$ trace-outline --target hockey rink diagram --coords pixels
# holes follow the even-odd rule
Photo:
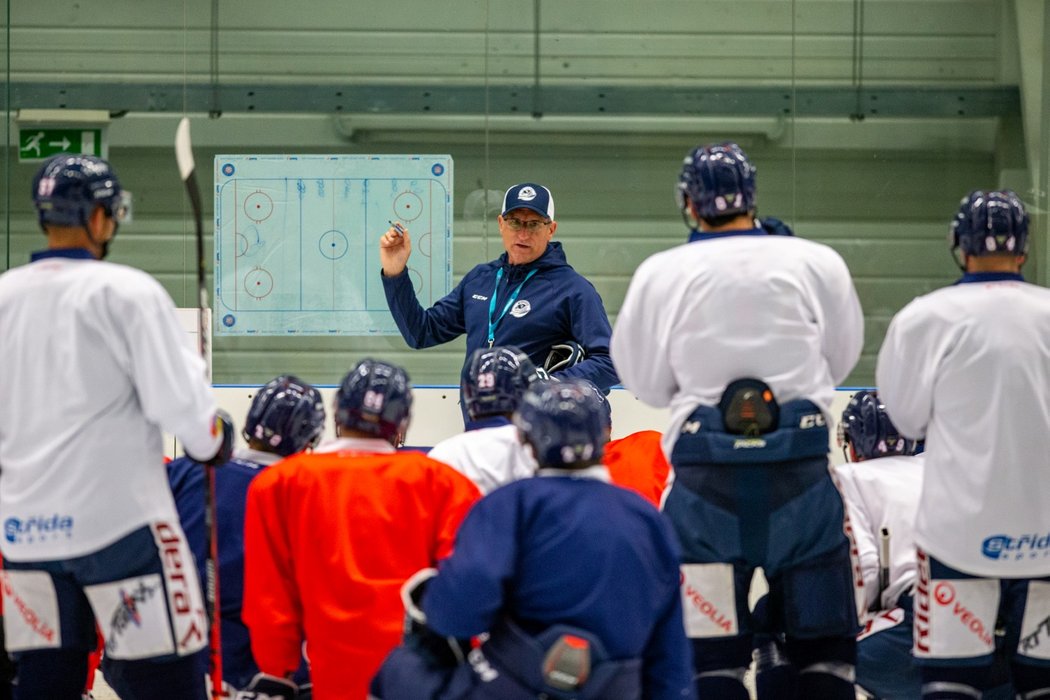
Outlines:
[[[217,155],[215,159],[215,235],[214,332],[218,335],[349,335],[394,334],[398,332],[387,307],[379,272],[378,240],[395,220],[401,222],[410,232],[413,246],[408,271],[421,304],[426,308],[451,290],[452,200],[452,158],[447,155]]]

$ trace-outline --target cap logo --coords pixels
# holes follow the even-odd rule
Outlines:
[[[537,192],[531,187],[527,186],[520,189],[518,193],[517,198],[522,201],[531,201],[537,197]]]

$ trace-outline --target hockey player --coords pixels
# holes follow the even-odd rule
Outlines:
[[[430,567],[449,554],[459,522],[480,494],[471,481],[456,471],[417,452],[394,450],[408,427],[412,397],[408,376],[400,367],[367,358],[356,365],[342,381],[335,398],[336,440],[321,444],[315,451],[291,456],[257,476],[249,489],[245,529],[245,581],[243,618],[250,631],[253,655],[261,671],[268,676],[270,694],[283,685],[284,697],[294,697],[294,684],[286,681],[299,665],[301,644],[306,643],[315,700],[365,699],[370,679],[386,654],[399,642],[404,612],[398,591],[406,579],[421,568]]]
[[[916,576],[915,544],[912,529],[917,510],[923,474],[923,455],[915,455],[916,443],[901,436],[888,417],[877,393],[864,390],[854,394],[842,415],[838,430],[838,441],[849,461],[833,468],[847,507],[863,581],[859,606],[864,613],[864,627],[858,641],[857,685],[881,698],[917,698],[920,694],[919,673],[911,659],[912,599]]]
[[[429,457],[448,464],[472,480],[483,494],[512,481],[534,475],[537,465],[518,439],[518,432],[510,420],[528,386],[538,379],[538,373],[531,360],[517,347],[479,348],[473,353],[464,368],[461,391],[470,421],[465,432],[442,441],[429,452]]]
[[[511,483],[487,495],[470,511],[457,537],[456,548],[422,593],[422,611],[431,635],[464,639],[489,632],[487,641],[469,654],[469,664],[457,667],[443,697],[512,700],[543,697],[589,700],[681,699],[693,697],[688,643],[683,632],[677,550],[672,530],[657,511],[633,494],[609,484],[608,472],[599,462],[606,433],[597,399],[590,388],[570,380],[563,383],[537,383],[525,394],[514,420],[541,467],[537,476]],[[373,695],[383,700],[421,700],[429,696],[414,693],[427,685],[427,669],[406,646],[390,657],[373,685]]]
[[[382,281],[389,308],[405,341],[415,349],[443,344],[466,333],[466,359],[478,348],[512,345],[520,348],[540,367],[551,348],[568,338],[581,345],[587,356],[576,364],[559,371],[559,376],[586,378],[605,390],[618,382],[609,353],[610,324],[602,301],[594,286],[568,264],[560,242],[550,242],[558,226],[554,218],[553,196],[548,188],[534,183],[522,183],[507,189],[497,221],[505,251],[498,259],[475,266],[450,293],[426,310],[421,307],[406,268],[412,250],[410,233],[398,224],[381,236],[379,248]]]
[[[314,447],[321,438],[325,420],[325,411],[320,391],[293,375],[281,375],[261,387],[252,400],[242,432],[248,448],[236,449],[232,459],[217,470],[215,477],[219,562],[223,679],[233,690],[246,689],[259,670],[251,654],[249,631],[241,619],[244,573],[244,523],[247,494],[250,483],[269,466],[289,456]],[[205,554],[203,471],[195,462],[184,456],[168,464],[168,476],[182,525],[199,569],[203,570]],[[199,662],[205,670],[208,659],[202,655]]]
[[[204,680],[195,667],[194,653],[207,646],[207,620],[196,568],[179,523],[163,467],[162,430],[174,434],[198,461],[221,462],[229,458],[233,428],[216,407],[202,361],[188,346],[171,298],[153,278],[132,268],[103,261],[129,202],[110,164],[97,157],[63,154],[47,160],[32,180],[32,196],[48,249],[32,254],[32,262],[0,275],[0,361],[6,375],[0,389],[0,506],[6,646],[19,661],[15,698],[79,700],[98,625],[105,640],[105,651],[129,698],[185,700],[204,697]]]
[[[879,354],[876,375],[882,400],[894,424],[910,439],[925,439],[925,471],[915,528],[918,557],[918,580],[915,597],[914,654],[921,668],[924,698],[970,698],[988,685],[997,620],[1004,624],[1014,686],[1020,698],[1050,696],[1050,440],[1050,297],[1050,290],[1026,283],[1020,273],[1027,252],[1028,216],[1015,192],[977,190],[964,197],[951,225],[949,241],[964,273],[958,283],[915,299],[893,317]]]
[[[829,474],[827,420],[835,385],[846,377],[860,356],[864,321],[850,274],[842,258],[829,247],[789,235],[771,235],[755,221],[755,169],[736,143],[697,147],[685,159],[679,183],[679,201],[693,241],[650,257],[635,272],[613,333],[612,354],[624,386],[649,405],[671,408],[672,423],[662,439],[676,476],[663,505],[683,545],[683,577],[686,630],[692,639],[700,698],[747,699],[742,677],[751,659],[752,630],[747,603],[750,583],[756,568],[762,566],[781,615],[773,623],[786,635],[788,655],[800,670],[799,697],[852,700],[857,620],[843,504]]]

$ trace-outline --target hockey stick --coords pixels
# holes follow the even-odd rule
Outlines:
[[[209,626],[209,675],[211,679],[211,698],[215,700],[227,697],[223,689],[218,567],[218,541],[214,466],[205,464],[205,534],[206,564],[205,603]],[[198,346],[203,360],[207,363],[208,357],[206,311],[209,305],[206,283],[202,204],[195,172],[188,118],[183,117],[177,128],[175,142],[175,153],[181,178],[188,193],[195,222],[199,318],[198,323]]]
[[[878,596],[879,604],[881,607],[881,598],[889,586],[890,580],[890,531],[886,526],[880,529],[880,547],[879,558],[880,562],[879,577],[879,589]]]

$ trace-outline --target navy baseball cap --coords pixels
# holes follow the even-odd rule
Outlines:
[[[502,212],[504,216],[511,211],[524,208],[532,210],[550,220],[554,220],[554,207],[552,194],[546,187],[533,183],[521,183],[510,188],[506,191],[503,202]]]

